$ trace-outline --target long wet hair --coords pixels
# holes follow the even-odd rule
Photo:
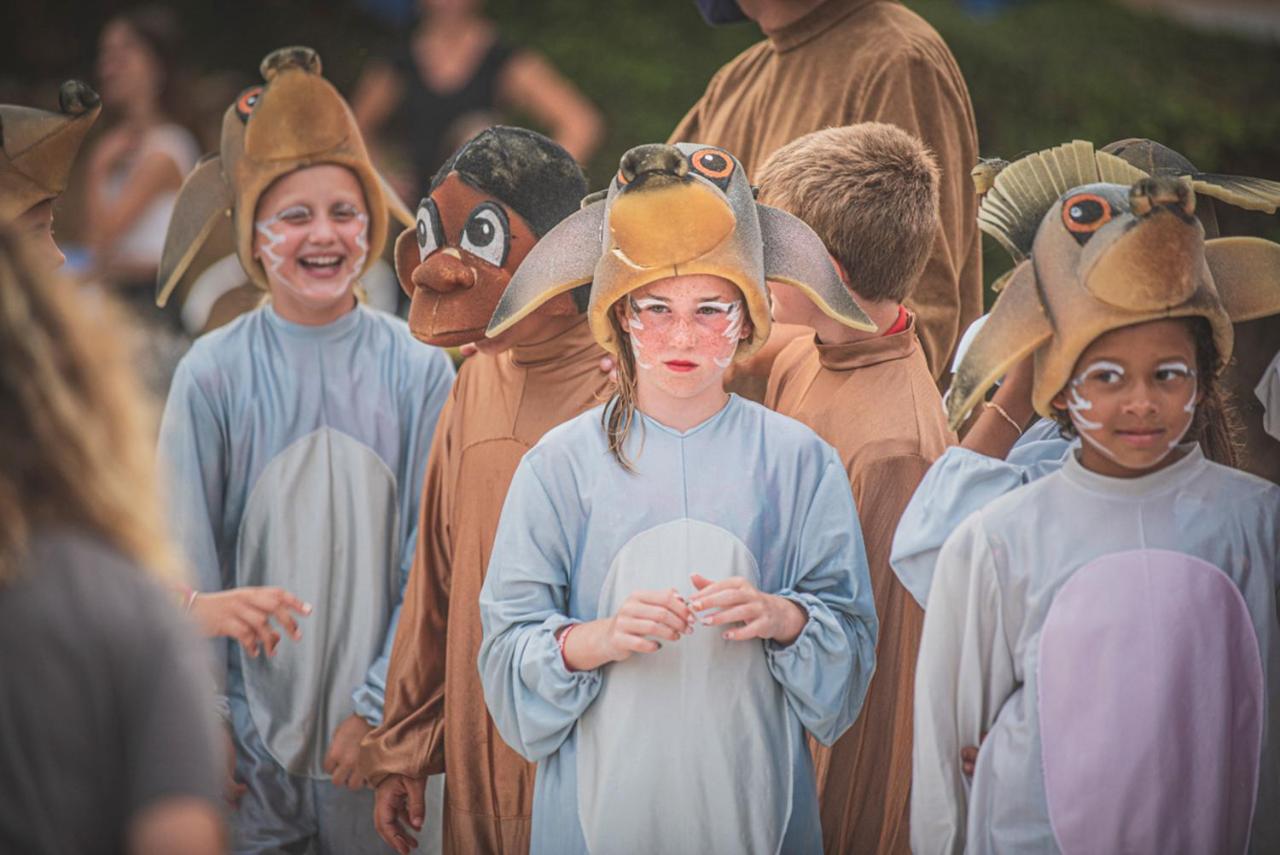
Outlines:
[[[602,425],[605,429],[609,450],[624,469],[635,472],[633,462],[625,453],[625,445],[636,420],[636,364],[628,333],[624,329],[616,311],[612,307],[607,315],[617,344],[617,353],[614,359],[617,380],[613,393],[602,412]]]
[[[129,323],[108,297],[84,290],[54,275],[41,274],[15,233],[0,228],[0,587],[16,578],[32,535],[42,530],[69,526],[98,536],[163,581],[177,581],[179,565],[164,533],[162,508],[156,490],[153,411],[134,372]]]
[[[1238,468],[1242,444],[1241,440],[1242,424],[1228,388],[1222,383],[1221,372],[1224,365],[1215,343],[1210,323],[1203,317],[1185,318],[1193,336],[1196,356],[1196,378],[1201,397],[1184,440],[1198,442],[1206,459],[1233,468]],[[1053,417],[1063,438],[1074,440],[1079,434],[1066,411],[1054,408]]]

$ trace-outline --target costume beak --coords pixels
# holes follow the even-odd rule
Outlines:
[[[236,252],[231,213],[235,195],[223,175],[221,158],[215,155],[201,162],[184,181],[174,206],[174,213],[169,225],[157,274],[156,305],[163,307],[180,284],[184,284],[189,270],[193,272],[192,279],[208,268],[208,263],[193,266],[193,261],[203,253],[209,262]]]
[[[1038,294],[1033,265],[1028,261],[1019,265],[996,301],[989,320],[978,333],[956,372],[947,399],[947,410],[951,429],[956,430],[990,387],[1014,365],[1050,338],[1052,330]]]
[[[601,255],[606,202],[600,201],[581,209],[561,221],[536,243],[521,263],[502,295],[485,334],[491,338],[505,331],[552,298],[592,280]]]
[[[826,315],[847,327],[874,333],[878,328],[853,300],[830,259],[821,239],[801,220],[779,209],[756,203],[762,236],[765,278],[797,287]]]
[[[1205,256],[1219,296],[1232,322],[1242,322],[1280,313],[1280,244],[1256,237],[1226,237],[1205,241]]]

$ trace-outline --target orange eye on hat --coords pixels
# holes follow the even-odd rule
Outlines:
[[[713,148],[706,148],[696,152],[690,157],[690,161],[696,170],[705,177],[718,181],[723,181],[733,172],[734,166],[733,160],[720,150]]]
[[[1095,232],[1112,219],[1113,211],[1110,202],[1101,196],[1093,193],[1080,193],[1065,201],[1062,207],[1062,220],[1066,229],[1082,241]]]
[[[263,86],[257,85],[245,90],[237,99],[235,106],[237,114],[241,120],[247,122],[248,118],[259,99],[263,91]]]

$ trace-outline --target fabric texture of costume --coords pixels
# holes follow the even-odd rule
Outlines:
[[[607,316],[614,303],[637,288],[674,275],[709,274],[727,279],[741,291],[752,323],[752,336],[739,344],[734,358],[746,359],[767,341],[771,320],[766,279],[796,285],[824,314],[852,328],[874,331],[875,326],[850,297],[818,237],[805,223],[788,213],[756,202],[741,166],[729,151],[695,144],[637,146],[626,153],[604,199],[591,202],[552,229],[520,266],[495,310],[487,335],[496,336],[555,296],[591,282],[588,316],[594,336],[605,349],[616,354],[618,346]]]
[[[1272,852],[1280,846],[1274,749],[1280,688],[1280,633],[1276,613],[1277,572],[1280,568],[1280,487],[1205,460],[1197,446],[1185,445],[1183,458],[1152,474],[1117,480],[1088,471],[1071,454],[1061,470],[997,499],[968,518],[943,547],[929,599],[916,683],[916,747],[912,803],[913,850],[919,853],[1068,852]],[[981,744],[972,783],[960,771],[960,748]]]
[[[325,326],[291,324],[266,305],[197,341],[179,366],[165,410],[160,439],[161,458],[168,468],[178,540],[193,566],[200,591],[257,585],[282,586],[314,606],[298,641],[284,640],[274,657],[248,658],[236,645],[219,644],[242,777],[250,788],[238,813],[237,846],[254,851],[327,831],[320,809],[335,815],[340,809],[328,799],[360,802],[348,812],[363,823],[339,824],[325,846],[334,851],[365,851],[382,845],[372,829],[371,793],[353,793],[330,786],[321,765],[335,727],[355,712],[374,725],[380,721],[387,663],[416,536],[420,487],[432,433],[453,378],[453,366],[443,352],[416,342],[400,320],[360,306]]]
[[[551,428],[592,407],[607,394],[608,378],[598,370],[601,351],[584,320],[575,327],[545,342],[517,346],[502,355],[477,354],[464,362],[437,431],[424,480],[419,539],[388,673],[384,723],[364,740],[361,767],[375,784],[389,774],[423,777],[445,771],[446,805],[443,831],[445,852],[525,853],[529,848],[535,768],[501,740],[485,707],[480,677],[475,665],[481,642],[479,599],[504,497],[522,456]]]
[[[769,383],[766,405],[807,425],[835,447],[850,482],[865,542],[879,626],[875,672],[859,720],[829,749],[815,747],[815,761],[826,852],[909,852],[908,816],[912,749],[912,691],[923,612],[890,569],[889,552],[899,517],[926,470],[954,439],[946,424],[940,399],[911,321],[903,332],[840,345],[816,344],[812,338],[795,340],[777,357]]]
[[[479,659],[487,704],[505,741],[537,765],[531,852],[564,855],[591,852],[809,852],[821,849],[818,809],[805,730],[827,745],[853,723],[873,668],[876,621],[860,530],[845,471],[834,451],[804,426],[733,395],[718,413],[686,432],[675,431],[639,413],[626,450],[636,470],[623,469],[609,452],[598,408],[549,432],[521,461],[507,496],[480,602],[485,637]],[[718,628],[703,627],[657,651],[590,671],[568,672],[555,635],[568,624],[613,614],[632,590],[672,588],[691,595],[690,572],[714,578],[742,575],[763,591],[788,596],[808,612],[808,620],[793,644],[724,640]],[[684,758],[673,774],[672,758]]]
[[[39,203],[59,196],[65,191],[72,165],[86,134],[101,112],[101,102],[97,93],[87,84],[77,80],[68,80],[59,88],[59,113],[13,105],[0,105],[0,222],[9,222]]]
[[[360,182],[368,211],[367,255],[359,274],[364,273],[379,257],[387,238],[391,217],[410,227],[415,218],[373,168],[351,110],[336,89],[322,76],[319,56],[310,48],[294,47],[275,50],[262,61],[261,71],[265,84],[247,89],[224,114],[219,154],[204,159],[183,183],[166,238],[157,279],[156,303],[163,306],[176,289],[184,294],[196,277],[219,259],[234,252],[253,283],[264,290],[268,288],[266,272],[253,253],[255,211],[259,198],[277,179],[295,170],[321,164],[338,164],[351,170]]]
[[[771,153],[802,135],[823,128],[874,120],[893,124],[921,139],[937,157],[941,172],[941,225],[930,259],[907,304],[916,316],[922,344],[934,378],[943,376],[959,333],[982,312],[981,244],[975,222],[976,204],[968,175],[978,156],[976,129],[966,83],[948,47],[928,23],[900,3],[883,0],[828,0],[747,50],[717,71],[704,93],[673,131],[670,140],[694,140],[733,151],[752,180]],[[758,365],[735,368],[734,384],[753,385],[751,374],[768,377],[769,360],[757,360]]]

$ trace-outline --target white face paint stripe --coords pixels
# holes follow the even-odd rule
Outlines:
[[[1102,427],[1101,423],[1089,419],[1082,415],[1083,412],[1093,408],[1092,402],[1080,396],[1075,381],[1068,387],[1068,409],[1073,422],[1079,430],[1096,430]]]

